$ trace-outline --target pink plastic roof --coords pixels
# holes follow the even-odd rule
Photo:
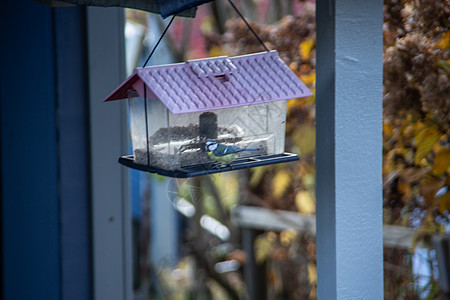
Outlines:
[[[140,97],[144,97],[144,83],[147,89],[146,94],[147,98],[160,100],[173,114],[197,112],[255,104],[311,96],[311,92],[280,58],[276,51],[272,51],[234,57],[219,57],[188,61],[184,63],[149,67],[136,69],[133,74],[103,101],[110,101],[128,98],[128,93],[134,90]]]

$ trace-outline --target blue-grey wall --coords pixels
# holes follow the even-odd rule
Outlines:
[[[54,9],[56,60],[57,122],[57,138],[59,162],[59,173],[58,180],[59,184],[60,226],[61,275],[62,299],[67,300],[89,299],[91,295],[91,219],[89,153],[89,130],[87,60],[86,25],[86,12],[84,8],[76,7]]]
[[[51,8],[31,0],[21,1],[5,1],[0,12],[0,26],[2,41],[0,49],[0,109],[1,131],[1,232],[2,252],[1,262],[3,299],[9,300],[32,299],[89,299],[91,293],[90,276],[89,196],[88,155],[87,148],[88,134],[85,74],[85,47],[84,10],[80,8]]]

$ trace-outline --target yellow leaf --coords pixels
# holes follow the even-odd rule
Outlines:
[[[310,57],[312,49],[314,49],[315,45],[315,40],[312,38],[308,38],[299,44],[299,52],[302,59],[303,60],[308,60]]]
[[[420,123],[416,124],[416,139],[415,141],[416,145],[419,145],[426,137],[430,132],[431,130],[432,132],[431,128],[425,127],[425,125],[423,124],[418,124]],[[403,132],[403,130],[400,131]]]
[[[437,175],[441,175],[450,168],[450,149],[442,148],[441,148],[437,153],[434,160],[433,169],[435,171]]]
[[[388,136],[389,136],[389,137],[393,135],[393,128],[394,130],[393,126],[386,121],[384,121],[383,124],[383,133]]]
[[[308,280],[311,285],[315,285],[317,282],[317,272],[316,265],[314,263],[310,263],[307,265],[308,275]]]
[[[446,48],[447,50],[450,46],[450,31],[447,31],[443,34],[442,39],[437,45],[438,47],[445,50]]]
[[[316,210],[314,197],[307,191],[302,191],[298,193],[297,194],[295,200],[296,205],[299,212],[307,214],[315,214],[315,208]]]
[[[285,230],[280,233],[280,242],[282,246],[287,247],[295,240],[298,234],[297,233],[295,230],[289,229],[291,230]]]
[[[314,85],[316,79],[316,75],[315,71],[312,71],[307,74],[303,74],[299,76],[302,81],[308,86],[310,87]]]
[[[221,47],[213,46],[212,46],[209,52],[209,56],[213,57],[218,56],[224,55],[224,53]]]
[[[422,159],[426,157],[431,151],[432,150],[434,145],[439,141],[441,134],[434,128],[427,127],[420,131],[416,138],[417,151],[416,151],[414,159],[416,165],[419,165]]]
[[[290,184],[292,180],[292,178],[290,174],[287,170],[283,169],[280,169],[275,175],[272,181],[272,195],[276,198],[280,198],[286,191]]]
[[[315,151],[316,135],[315,127],[313,125],[309,124],[303,124],[299,126],[298,126],[293,133],[292,138],[297,147],[301,150],[301,154],[306,155],[311,154]]]
[[[442,214],[443,213],[447,210],[448,211],[450,211],[450,191],[447,191],[446,193],[438,197],[438,202],[439,210]]]
[[[273,236],[275,234],[270,232],[264,235],[260,235],[255,239],[254,243],[255,259],[258,264],[263,262],[266,260],[269,255],[276,240]]]
[[[251,175],[249,183],[250,186],[253,187],[257,186],[260,183],[264,176],[268,168],[267,166],[263,166],[259,167],[253,168],[251,170]]]
[[[304,186],[309,189],[311,190],[314,189],[315,181],[315,175],[310,173],[302,176],[302,181]]]
[[[213,17],[211,16],[207,17],[204,17],[201,22],[200,29],[204,36],[211,35],[214,31],[214,26],[215,21]]]
[[[306,101],[300,101],[297,99],[291,99],[287,101],[287,111],[290,112],[294,109],[300,109],[304,106],[305,102]]]

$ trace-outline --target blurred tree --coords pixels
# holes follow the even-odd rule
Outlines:
[[[386,0],[384,35],[385,44],[384,65],[384,90],[383,94],[384,108],[384,152],[385,156],[383,173],[384,179],[385,222],[392,224],[412,225],[411,213],[417,208],[429,214],[444,216],[450,207],[449,175],[450,169],[450,63],[450,33],[448,29],[450,18],[450,1],[406,1]],[[423,218],[418,222],[425,226],[428,221],[435,222],[435,218]]]
[[[241,204],[254,205],[275,209],[289,210],[305,213],[315,213],[315,99],[311,97],[307,99],[288,101],[286,131],[286,150],[300,154],[301,158],[300,162],[254,168],[241,175],[249,177],[241,187]],[[269,49],[277,50],[284,61],[303,81],[313,92],[315,81],[315,6],[313,1],[241,1],[244,12],[252,11],[249,15],[251,26]],[[316,299],[315,241],[313,237],[289,231],[279,233],[267,232],[260,235],[255,240],[256,263],[266,265],[266,284],[260,287],[267,289],[268,299]],[[206,43],[211,55],[227,55],[232,56],[265,51],[242,20],[233,17],[225,23],[225,32],[221,35],[214,33],[205,33]],[[257,13],[262,6],[272,13]],[[260,15],[266,16],[264,20],[253,21]],[[290,14],[282,16],[287,10]]]
[[[384,223],[416,227],[413,250],[418,241],[429,243],[431,235],[448,231],[450,202],[450,82],[450,33],[447,28],[450,23],[450,1],[402,0],[385,0],[384,45],[384,83],[383,100],[384,106],[383,143],[384,163],[383,167],[384,191]],[[408,251],[392,249],[385,249],[385,267],[386,299],[433,299],[439,294],[436,278],[430,277],[427,284],[423,286],[418,284],[418,278],[411,273],[412,257]],[[433,262],[430,256],[428,270],[433,274]]]

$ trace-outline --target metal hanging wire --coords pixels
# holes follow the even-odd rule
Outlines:
[[[147,58],[144,64],[143,63],[143,68],[145,67],[159,45],[163,38],[166,33],[173,22],[176,16],[177,15],[173,15],[170,21],[166,27],[155,45]]]
[[[249,29],[260,44],[264,49],[264,50],[268,52],[270,51],[267,47],[262,40],[251,26],[244,16],[232,1],[233,0],[227,0],[231,6],[246,25],[248,29]],[[159,38],[157,42],[150,53],[143,65],[143,69],[145,67],[154,53],[156,49],[159,45],[169,28],[172,24],[176,16],[177,15],[173,15],[166,27]]]
[[[235,5],[231,0],[228,0],[228,1],[232,7],[236,12],[239,16],[244,22],[248,28],[253,34],[255,37],[265,50],[265,51],[270,52],[270,51],[266,46],[262,40],[250,25],[243,15],[238,9]]]

